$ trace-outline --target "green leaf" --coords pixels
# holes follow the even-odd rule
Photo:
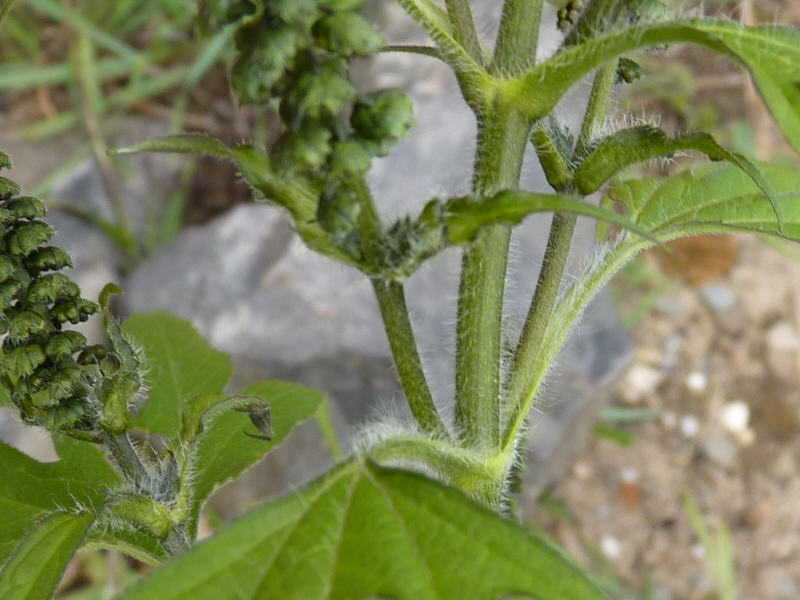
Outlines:
[[[470,198],[458,198],[449,200],[444,206],[444,219],[450,244],[460,244],[470,241],[477,233],[480,228],[490,224],[501,223],[512,225],[518,223],[525,217],[534,212],[563,212],[587,216],[619,225],[649,239],[653,239],[648,231],[630,220],[609,210],[566,196],[511,190],[507,190],[488,198],[477,200]]]
[[[53,463],[41,463],[0,441],[0,545],[0,563],[4,562],[36,521],[53,512],[99,508],[105,499],[105,490],[119,483],[118,477],[93,444],[56,436],[56,444],[61,460]]]
[[[800,242],[800,173],[796,168],[771,165],[762,165],[765,180],[774,192],[774,198],[783,217],[784,228],[780,228],[774,210],[750,177],[737,168],[704,164],[671,177],[630,181],[609,188],[607,198],[625,205],[627,217],[639,226],[648,230],[661,241],[702,233],[719,233],[731,231],[772,234]],[[627,245],[638,244],[641,240],[627,240]]]
[[[123,333],[132,338],[143,351],[147,362],[147,372],[145,376],[150,391],[148,398],[134,426],[153,433],[158,433],[172,437],[180,431],[180,415],[183,403],[191,396],[221,394],[233,371],[229,356],[212,348],[189,322],[164,312],[132,315],[122,325]]]
[[[206,425],[206,430],[199,439],[194,462],[196,466],[193,478],[193,512],[195,517],[205,501],[217,488],[236,477],[260,459],[263,455],[282,442],[294,426],[312,416],[325,399],[322,393],[291,382],[273,380],[258,383],[247,387],[240,392],[241,397],[257,397],[269,403],[271,415],[272,439],[268,441],[248,436],[246,432],[258,432],[246,413],[228,412],[219,415]]]
[[[121,596],[123,600],[191,598],[201,600],[273,598],[312,600],[319,598],[360,599],[377,596],[406,600],[482,598],[493,599],[505,593],[530,594],[542,600],[587,600],[604,597],[583,574],[549,543],[469,501],[462,494],[415,474],[350,461],[298,491],[250,513],[219,534],[197,546]]]
[[[531,119],[538,119],[549,113],[566,91],[599,65],[636,49],[681,42],[697,44],[729,57],[750,71],[774,117],[796,149],[800,149],[800,91],[796,85],[800,78],[800,32],[790,28],[766,27],[746,28],[733,22],[702,19],[693,19],[639,25],[598,37],[563,51],[519,77],[502,82],[502,89]]]
[[[121,148],[110,150],[109,154],[116,155],[135,154],[149,152],[186,153],[204,155],[219,158],[233,159],[233,150],[219,140],[205,134],[195,133],[193,134],[185,134],[169,135],[150,139],[140,143]]]
[[[662,156],[669,156],[678,151],[685,150],[692,150],[706,154],[713,161],[725,160],[738,167],[749,176],[770,201],[779,221],[781,220],[780,207],[773,194],[768,183],[758,169],[744,156],[729,152],[719,145],[710,134],[699,132],[686,134],[673,139],[667,137],[663,130],[650,126],[643,126],[619,131],[602,139],[589,155],[584,159],[575,171],[574,181],[579,190],[586,195],[594,193],[611,177],[627,166]]]
[[[94,518],[94,513],[75,514],[60,512],[48,516],[43,520],[26,536],[0,571],[0,597],[15,600],[47,600],[52,597],[55,588],[68,562],[81,543]]]

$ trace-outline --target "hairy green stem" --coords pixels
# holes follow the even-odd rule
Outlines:
[[[520,413],[528,410],[531,398],[536,394],[541,378],[534,368],[554,309],[567,261],[578,215],[556,213],[553,217],[551,228],[535,293],[515,352],[505,395],[510,420],[503,433],[502,448],[511,447],[518,430],[516,424],[523,422]],[[598,124],[605,118],[615,78],[617,61],[611,61],[597,70],[575,152],[578,157],[584,155]]]
[[[492,225],[483,229],[465,250],[463,255],[457,319],[455,420],[462,442],[468,447],[490,450],[496,446],[499,439],[501,336],[504,291],[510,230],[507,225]],[[521,166],[531,124],[510,106],[497,101],[479,125],[478,147],[476,153],[473,189],[476,196],[488,196],[505,189],[518,188]]]
[[[449,17],[453,25],[457,40],[474,60],[479,64],[483,64],[483,59],[481,45],[479,40],[468,0],[446,0],[446,6]]]
[[[440,417],[428,385],[418,351],[406,304],[403,286],[397,282],[373,279],[372,283],[377,299],[397,371],[412,414],[423,431],[438,436],[445,436],[447,431]]]
[[[148,480],[150,476],[145,467],[138,453],[132,444],[126,433],[118,433],[116,434],[106,434],[104,442],[110,453],[114,461],[120,469],[125,477],[138,488],[142,487]]]
[[[438,473],[449,485],[453,486],[494,510],[500,507],[503,489],[503,470],[506,463],[500,455],[487,458],[486,455],[462,448],[445,441],[407,436],[394,436],[379,443],[369,450],[369,457],[379,463],[400,463],[404,466],[420,464]]]
[[[535,63],[543,0],[505,0],[503,7],[500,25],[490,72],[496,75],[516,75],[523,72]]]

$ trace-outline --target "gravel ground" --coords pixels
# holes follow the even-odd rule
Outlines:
[[[724,598],[720,577],[712,567],[721,552],[702,542],[690,525],[685,496],[693,497],[714,539],[728,529],[733,547],[732,569],[739,599],[800,599],[800,361],[800,260],[791,246],[771,247],[752,237],[703,237],[677,248],[669,265],[662,254],[651,253],[642,260],[663,272],[684,273],[684,278],[659,295],[654,307],[635,327],[636,358],[617,388],[613,402],[617,407],[654,410],[654,419],[624,426],[634,439],[627,448],[606,438],[595,437],[563,480],[552,490],[549,505],[561,502],[561,517],[538,509],[533,518],[571,552],[596,569],[604,565],[626,587],[654,600]],[[620,599],[637,596],[619,591]]]

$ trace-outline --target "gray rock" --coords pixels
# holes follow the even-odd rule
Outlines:
[[[723,311],[733,308],[737,303],[737,298],[733,290],[726,286],[718,284],[704,284],[699,290],[703,299],[712,310]]]
[[[705,455],[713,462],[723,468],[732,468],[737,462],[739,455],[739,448],[733,439],[726,432],[716,429],[711,429],[702,441],[702,448]]]

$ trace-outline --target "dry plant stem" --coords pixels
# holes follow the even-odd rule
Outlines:
[[[457,41],[461,44],[472,58],[479,64],[483,64],[482,50],[475,27],[469,3],[469,0],[446,0],[446,4],[448,15],[454,26]]]
[[[503,225],[492,225],[481,231],[473,243],[466,248],[463,255],[457,319],[455,420],[462,443],[467,447],[489,452],[496,447],[499,437],[499,413],[502,316],[510,227]],[[514,189],[518,187],[523,156],[530,128],[530,122],[512,107],[498,98],[480,122],[472,191],[478,196],[488,196],[505,189]]]
[[[536,289],[514,357],[506,392],[506,399],[509,404],[511,419],[503,436],[503,449],[514,443],[519,413],[526,410],[529,398],[536,393],[535,387],[540,379],[534,368],[559,291],[569,252],[577,219],[576,215],[555,213],[553,217],[551,228]],[[605,117],[616,74],[617,61],[612,61],[597,70],[575,152],[578,156],[584,154],[597,126]]]
[[[503,7],[498,38],[490,71],[494,75],[516,75],[526,70],[535,63],[543,0],[506,0]]]

